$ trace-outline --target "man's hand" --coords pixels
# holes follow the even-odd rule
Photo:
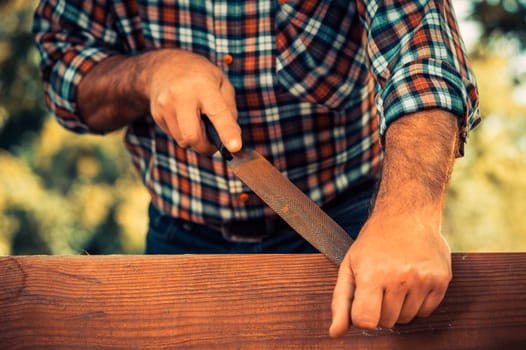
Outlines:
[[[340,267],[338,279],[334,292],[332,305],[333,315],[333,322],[330,329],[330,336],[342,336],[348,328],[350,318],[353,325],[360,328],[371,329],[378,327],[391,328],[397,323],[409,323],[415,316],[424,317],[430,315],[443,299],[451,277],[451,262],[449,247],[439,232],[439,228],[435,218],[418,213],[403,215],[374,213],[363,228],[357,240],[353,243]]]
[[[98,64],[81,80],[77,99],[82,117],[89,126],[96,130],[109,131],[114,130],[150,113],[160,128],[175,139],[179,146],[192,148],[201,153],[209,154],[217,151],[207,138],[201,114],[206,114],[214,125],[222,141],[230,152],[235,152],[241,149],[242,144],[240,127],[237,123],[237,113],[234,88],[220,69],[201,55],[177,49],[160,49],[133,56],[111,56]]]
[[[192,53],[178,50],[161,50],[156,52],[152,61],[153,69],[148,91],[151,114],[158,125],[168,134],[172,136],[181,147],[190,147],[201,153],[212,153],[217,151],[207,138],[201,114],[206,114],[214,125],[221,139],[229,151],[236,152],[241,148],[241,131],[236,121],[237,117],[234,88],[220,69],[203,57]]]
[[[449,248],[440,233],[441,221],[447,182],[451,171],[458,140],[457,118],[446,112],[436,110],[412,114],[396,121],[387,129],[382,177],[372,213],[342,262],[334,291],[332,306],[333,318],[329,334],[334,337],[343,335],[348,328],[351,320],[354,326],[366,329],[373,329],[377,327],[390,328],[397,323],[407,323],[417,316],[424,317],[429,315],[442,301],[451,278],[451,260]]]

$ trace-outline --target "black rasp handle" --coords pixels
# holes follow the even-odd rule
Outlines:
[[[228,161],[232,160],[233,158],[232,154],[228,151],[222,142],[215,128],[209,119],[205,114],[201,114],[206,130],[207,135],[209,139],[212,143],[219,151],[223,158]]]

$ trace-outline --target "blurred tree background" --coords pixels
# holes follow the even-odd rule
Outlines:
[[[0,1],[0,255],[11,254],[73,254],[142,253],[147,225],[146,213],[149,197],[132,170],[129,158],[122,143],[123,133],[116,133],[105,137],[86,135],[81,136],[65,131],[50,117],[43,102],[43,94],[38,69],[39,57],[31,35],[32,18],[37,1],[27,0]]]
[[[65,131],[54,121],[45,108],[38,70],[38,55],[31,36],[32,16],[37,0],[0,0],[0,255],[15,254],[79,254],[142,253],[147,222],[148,195],[134,174],[122,142],[122,132],[103,137],[86,135],[80,136]],[[466,149],[466,156],[456,162],[445,212],[443,230],[454,251],[526,251],[526,121],[526,0],[453,0],[461,25],[461,30],[468,47],[473,67],[478,79],[483,123],[472,133]]]

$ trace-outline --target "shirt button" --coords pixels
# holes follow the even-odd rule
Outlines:
[[[224,55],[223,60],[225,64],[230,65],[233,63],[233,56],[229,54],[225,54],[227,55]]]
[[[241,193],[238,198],[239,198],[240,201],[244,203],[248,201],[249,197],[250,196],[246,193]]]

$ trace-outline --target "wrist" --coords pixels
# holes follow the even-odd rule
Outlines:
[[[136,56],[129,57],[128,59],[133,60],[132,66],[134,67],[131,81],[130,82],[134,86],[137,96],[142,100],[147,101],[148,107],[150,104],[152,85],[154,78],[161,53],[165,49],[155,50],[147,51]]]
[[[401,177],[391,177],[389,178],[383,178],[380,183],[374,203],[374,207],[385,211],[392,210],[398,212],[427,212],[432,213],[437,212],[441,212],[444,206],[447,187],[445,180],[442,190],[431,189],[427,183],[420,178],[409,179]]]
[[[391,238],[399,236],[416,235],[424,234],[427,235],[440,235],[443,215],[443,208],[434,206],[418,207],[409,208],[400,204],[395,198],[388,203],[386,202],[375,205],[367,222],[367,226],[377,228],[372,230],[368,230],[366,234],[382,237]],[[365,233],[361,231],[360,236]]]
[[[374,203],[372,214],[379,213],[392,216],[407,215],[424,216],[437,221],[441,219],[444,207],[445,197],[443,194],[440,198],[430,196],[428,189],[424,188],[418,189],[414,186],[408,185],[407,190],[403,190],[404,186],[400,187],[400,191],[386,192],[387,191],[379,192]]]

